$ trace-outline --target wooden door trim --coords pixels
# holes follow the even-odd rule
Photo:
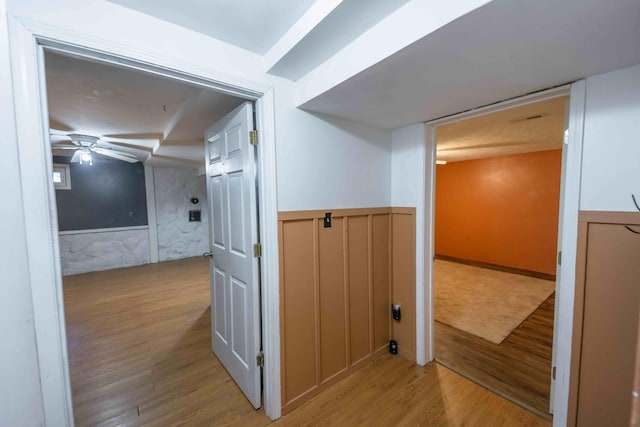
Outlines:
[[[388,207],[375,207],[373,208],[362,208],[340,209],[309,210],[291,211],[282,211],[278,212],[278,221],[288,221],[314,219],[320,219],[324,218],[326,213],[331,213],[334,218],[353,216],[363,216],[381,214],[390,214],[392,208]]]
[[[585,222],[586,223],[597,223],[618,224],[623,225],[636,224],[640,223],[640,212],[630,212],[608,211],[579,211],[579,223]]]

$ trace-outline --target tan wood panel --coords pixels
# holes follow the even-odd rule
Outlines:
[[[369,292],[368,222],[368,216],[357,216],[348,218],[348,233],[349,263],[348,267],[349,279],[349,306],[350,328],[350,350],[352,363],[360,360],[370,354],[370,349],[373,344],[370,339],[371,326],[369,316],[369,308],[372,297]]]
[[[346,321],[344,308],[345,304],[344,262],[343,227],[344,220],[336,217],[332,222],[332,227],[324,228],[322,221],[318,222],[319,245],[320,299],[320,346],[321,382],[326,380],[347,367],[346,330]]]
[[[282,338],[285,340],[284,357],[283,387],[284,403],[288,402],[316,385],[316,371],[319,361],[316,357],[316,308],[315,269],[316,259],[313,221],[296,221],[283,224],[282,241],[283,254],[281,278],[283,282],[284,293],[281,297],[284,329]]]
[[[634,387],[634,391],[640,391],[640,315],[638,321],[638,335],[636,339],[636,353],[635,364]],[[631,427],[640,427],[640,396],[634,395],[632,406],[631,421]]]
[[[390,269],[390,222],[389,215],[372,215],[371,223],[372,253],[372,257],[371,261],[373,277],[373,329],[374,337],[373,342],[375,350],[388,345],[390,338],[390,329],[391,314],[389,273]]]
[[[391,209],[391,213],[396,214],[398,214],[415,215],[416,209],[413,207],[392,207]]]
[[[580,211],[579,216],[577,255],[576,260],[576,278],[573,325],[570,385],[567,425],[576,425],[580,371],[580,365],[585,297],[585,287],[587,264],[588,231],[591,223],[608,224],[620,224],[624,225],[635,224],[640,224],[640,213],[634,212],[590,211]],[[636,225],[635,229],[640,228]]]
[[[638,315],[640,303],[640,236],[629,231],[623,225],[590,223],[588,228],[582,338],[576,426],[622,426],[629,425],[632,405],[633,376],[635,367],[635,341],[638,336]]]
[[[284,212],[280,214],[281,244],[281,291],[283,295],[282,309],[284,314],[295,298],[307,298],[304,309],[288,310],[289,316],[283,315],[281,326],[283,330],[281,347],[284,357],[281,362],[284,372],[283,411],[286,413],[316,395],[330,383],[335,382],[372,358],[375,354],[386,351],[391,334],[391,240],[392,230],[391,213],[394,208],[374,208],[370,209],[348,209],[329,211],[333,213],[333,226],[325,229],[321,220],[325,211]],[[410,257],[402,266],[410,270],[405,287],[410,290],[405,302],[415,307],[415,299],[410,303],[411,293],[415,294],[415,269],[414,210],[409,208],[398,208],[398,215],[406,216],[411,227],[403,232],[404,240],[398,240],[398,246],[409,241],[409,247],[402,250]],[[305,288],[305,293],[292,299],[289,287],[301,281],[314,284]],[[292,333],[288,324],[304,314],[303,322],[296,325]],[[301,363],[300,358],[309,358],[315,365],[315,379],[311,378],[312,372],[308,359]],[[302,345],[299,341],[292,343],[293,337],[302,336],[306,330],[306,339]],[[413,349],[403,349],[405,355],[414,358],[415,348],[413,343]],[[415,312],[412,307],[408,315],[415,321]],[[286,266],[291,263],[297,264],[294,270]],[[297,230],[292,239],[288,230]],[[300,352],[303,345],[306,352]]]
[[[415,294],[415,214],[392,214],[392,260],[393,264],[392,271],[392,303],[401,305],[402,320],[392,322],[392,335],[398,343],[399,352],[411,360],[415,360],[415,304],[416,299]]]

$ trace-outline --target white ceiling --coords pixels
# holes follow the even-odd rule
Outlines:
[[[186,0],[108,0],[114,3],[196,31],[262,55],[279,40],[285,33],[309,8],[316,0]]]
[[[101,142],[102,146],[134,154],[142,161],[153,166],[171,166],[188,165],[194,167],[204,166],[203,135],[205,129],[241,103],[242,99],[196,87],[180,82],[132,70],[55,54],[47,53],[45,57],[50,125],[52,129],[106,138],[116,142],[109,144]],[[55,154],[73,154],[70,150],[62,152],[56,149]]]
[[[640,0],[536,0],[494,0],[459,18],[301,105],[306,109],[390,129],[436,118],[616,69],[640,63]],[[100,136],[135,137],[136,143],[126,147],[148,161],[179,160],[201,162],[201,134],[206,127],[242,101],[237,99],[128,70],[48,55],[47,65],[52,127]],[[386,3],[376,0],[371,4],[363,0],[272,1],[268,2],[187,0],[179,3],[168,0],[108,0],[260,53],[272,48],[264,58],[272,73],[296,79],[323,61],[387,14],[404,4],[407,0],[393,0]],[[321,14],[307,23],[300,40],[293,36],[301,31],[295,27],[315,13]]]
[[[560,97],[549,100],[497,112],[437,127],[437,159],[451,162],[547,150],[561,149],[563,140],[565,107],[568,97]]]
[[[337,116],[389,129],[433,119],[608,71],[640,63],[640,0],[495,0],[458,19],[300,106],[313,111]]]

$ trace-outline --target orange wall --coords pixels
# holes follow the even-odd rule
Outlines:
[[[548,151],[513,155],[450,163],[446,165],[438,165],[436,171],[435,254],[443,255],[550,274],[555,274],[555,267],[560,190],[561,164],[561,150]]]

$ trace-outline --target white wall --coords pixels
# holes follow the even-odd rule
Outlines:
[[[391,205],[395,207],[414,207],[416,211],[416,294],[416,362],[422,365],[429,362],[434,358],[431,344],[433,337],[431,325],[425,320],[431,318],[432,296],[429,284],[432,263],[425,263],[425,259],[431,259],[433,255],[431,241],[432,226],[425,226],[425,216],[431,213],[425,211],[426,203],[430,197],[429,193],[433,188],[433,183],[426,183],[424,177],[432,175],[432,156],[431,145],[435,142],[430,140],[428,132],[430,128],[421,123],[398,128],[392,132],[391,175]]]
[[[8,47],[5,1],[0,0],[0,127],[2,134],[0,141],[0,169],[5,183],[0,188],[0,197],[3,201],[0,205],[0,270],[2,274],[0,285],[0,336],[3,340],[0,349],[0,426],[35,426],[44,424],[43,404],[40,389],[39,368],[37,359],[31,289],[29,285],[29,276],[25,229],[19,171],[18,166],[19,162],[16,141],[16,131],[13,111],[10,63]]]
[[[396,129],[392,133],[391,199],[391,206],[416,207],[424,198],[421,183],[423,179],[420,168],[425,154],[425,142],[426,140],[424,124],[420,123]]]
[[[139,53],[153,53],[158,61],[169,56],[184,62],[185,66],[196,68],[216,70],[227,75],[231,80],[235,80],[242,86],[246,79],[259,82],[264,79],[262,57],[254,53],[198,33],[104,0],[6,0],[10,14],[65,31],[69,31],[87,34],[89,38],[99,43],[101,39],[113,41],[126,47],[141,48]]]
[[[198,176],[197,171],[192,169],[162,168],[155,167],[154,172],[154,181],[156,208],[158,242],[159,250],[159,261],[163,261],[198,256],[209,250],[209,233],[205,176]],[[188,210],[201,210],[202,222],[188,222]],[[193,197],[197,197],[200,201],[196,206],[189,201]]]
[[[64,232],[59,235],[60,258],[63,275],[68,275],[127,267],[150,263],[148,226],[135,229],[111,231],[104,230],[99,232],[87,233],[83,232],[77,233]]]
[[[630,195],[635,193],[636,199],[640,204],[640,65],[587,78],[582,175],[580,210],[636,211]]]
[[[391,198],[390,182],[391,164],[391,132],[328,116],[312,114],[295,108],[293,104],[292,89],[282,85],[277,93],[276,115],[278,202],[278,211],[390,206]]]

